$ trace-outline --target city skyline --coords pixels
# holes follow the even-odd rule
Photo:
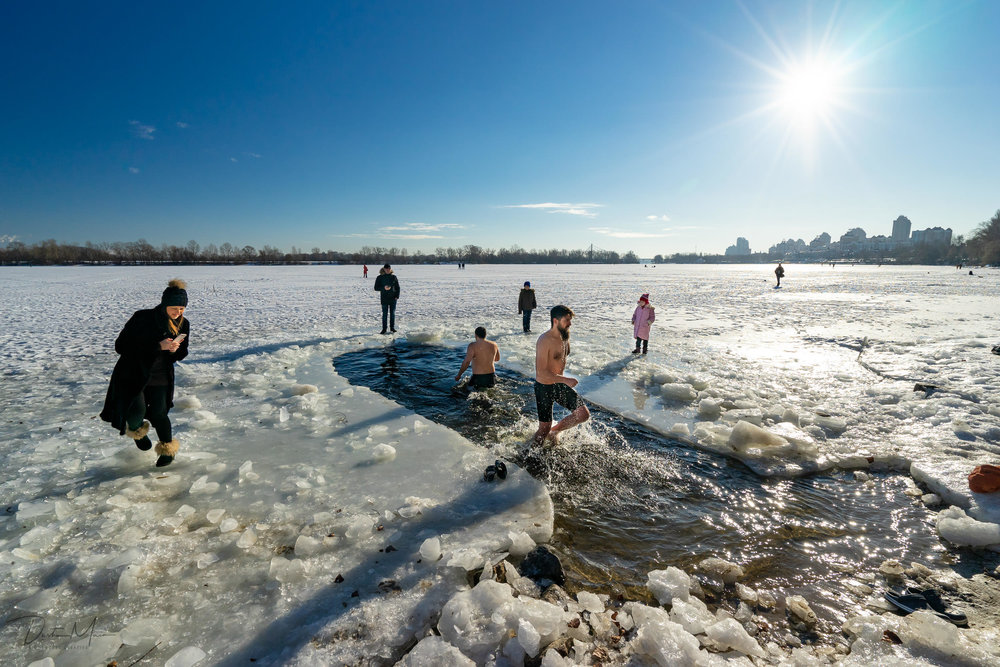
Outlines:
[[[457,2],[353,5],[306,2],[281,10],[265,3],[159,6],[61,4],[59,9],[9,3],[0,8],[0,49],[9,65],[3,79],[8,102],[0,111],[0,241],[125,242],[143,238],[156,245],[198,243],[355,250],[365,246],[404,247],[417,251],[458,246],[601,249],[720,254],[737,235],[765,248],[794,228],[807,239],[844,222],[891,219],[904,209],[920,228],[942,227],[967,236],[996,210],[995,186],[1000,176],[992,151],[1000,136],[991,114],[1000,99],[1000,60],[991,27],[1000,24],[1000,2],[644,2],[625,5],[569,1],[494,5]]]

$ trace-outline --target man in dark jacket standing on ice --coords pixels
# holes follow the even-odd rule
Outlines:
[[[530,325],[532,310],[536,309],[537,305],[534,291],[531,287],[529,281],[525,281],[519,296],[518,305],[518,313],[522,315],[523,332],[530,333]]]
[[[386,334],[388,321],[388,331],[396,332],[394,323],[396,303],[400,294],[400,288],[398,280],[387,262],[380,271],[374,285],[374,290],[379,292],[382,310],[382,327],[381,334]]]

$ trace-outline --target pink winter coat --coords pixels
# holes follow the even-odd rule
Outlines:
[[[650,327],[655,319],[655,309],[651,306],[646,306],[638,305],[635,310],[632,317],[632,322],[634,326],[634,337],[645,340],[649,340]]]

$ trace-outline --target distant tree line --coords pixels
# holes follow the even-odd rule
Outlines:
[[[288,253],[266,244],[260,249],[248,245],[240,246],[227,243],[202,247],[193,239],[183,246],[165,245],[155,247],[144,239],[132,242],[66,244],[50,239],[31,245],[13,240],[0,249],[0,265],[51,265],[84,264],[125,265],[161,264],[297,264],[313,262],[348,264],[420,264],[441,263],[506,264],[594,264],[640,263],[640,259],[633,250],[624,254],[592,247],[584,250],[551,249],[547,250],[527,250],[514,245],[509,248],[493,249],[475,245],[436,248],[434,252],[410,252],[406,248],[367,246],[352,252],[325,250],[315,247],[307,252],[293,246]],[[652,259],[652,263],[762,263],[780,260],[807,261],[830,261],[847,260],[870,263],[891,262],[901,264],[1000,264],[1000,209],[989,220],[981,223],[967,240],[958,235],[951,245],[912,244],[885,251],[855,250],[804,253],[800,255],[775,255],[759,252],[748,256],[731,256],[693,253],[657,254]]]
[[[366,246],[357,251],[349,252],[329,250],[324,251],[316,246],[307,252],[293,246],[288,253],[266,244],[260,249],[248,245],[240,246],[227,243],[202,247],[194,239],[183,246],[169,245],[154,246],[144,239],[133,242],[66,244],[50,239],[31,245],[13,241],[0,249],[0,265],[58,265],[75,264],[114,265],[187,264],[295,264],[312,263],[368,264],[470,263],[493,264],[528,263],[558,263],[573,264],[596,263],[639,263],[639,257],[631,251],[624,254],[595,248],[584,250],[526,250],[516,246],[496,250],[469,244],[459,248],[438,248],[433,252],[411,252],[405,248]]]

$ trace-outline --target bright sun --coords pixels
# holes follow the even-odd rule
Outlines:
[[[792,66],[782,75],[779,91],[779,105],[791,119],[800,123],[810,123],[818,119],[829,118],[834,106],[838,104],[837,98],[839,79],[839,75],[833,67],[826,63],[814,62],[806,64]]]

